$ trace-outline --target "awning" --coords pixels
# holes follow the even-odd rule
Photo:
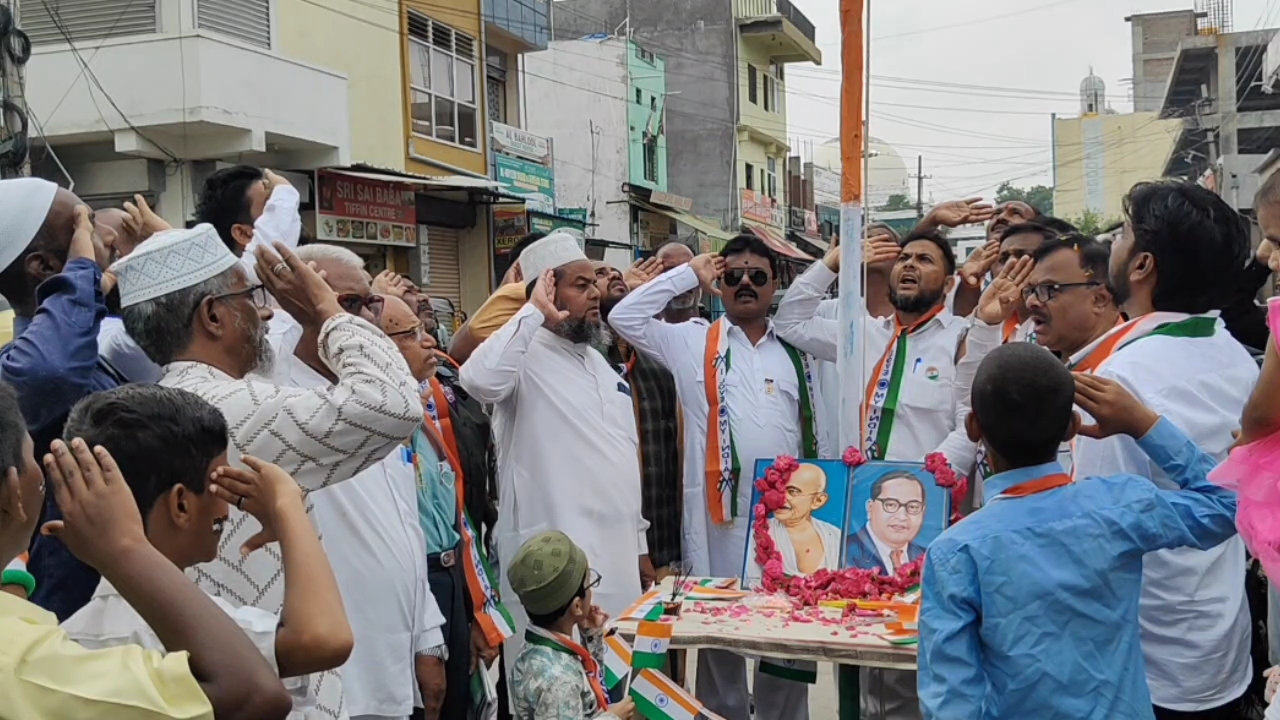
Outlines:
[[[647,203],[633,197],[629,200],[635,206],[647,211],[663,215],[686,225],[711,238],[724,241],[732,239],[734,234],[721,229],[718,225],[706,219],[680,210]]]
[[[829,244],[819,236],[814,235],[807,233],[794,230],[790,230],[788,236],[794,236],[802,241],[820,249],[825,252],[830,249]]]
[[[355,177],[384,182],[397,182],[421,185],[441,189],[499,190],[504,186],[496,180],[460,175],[438,176],[424,176],[394,173],[376,173],[342,169],[334,169],[333,172]]]
[[[802,260],[813,261],[812,257],[797,248],[787,240],[783,230],[744,219],[743,225],[760,238],[776,252],[785,257]]]

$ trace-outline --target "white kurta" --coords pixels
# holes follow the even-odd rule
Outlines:
[[[957,474],[967,475],[972,469],[978,448],[964,431],[964,418],[955,394],[956,356],[961,336],[969,324],[968,318],[958,318],[945,309],[920,330],[911,334],[907,342],[907,357],[896,413],[885,459],[916,462],[935,451],[944,453]],[[779,335],[798,348],[832,365],[837,361],[838,321],[818,313],[827,290],[838,277],[823,262],[816,262],[797,279],[788,290],[776,313],[775,322]],[[861,398],[879,359],[894,338],[894,318],[867,318],[864,373],[855,389]]]
[[[637,430],[629,387],[600,353],[584,344],[573,344],[543,327],[544,317],[536,307],[527,305],[477,348],[459,372],[462,386],[477,401],[493,405],[492,424],[497,454],[500,511],[495,536],[502,570],[502,598],[517,620],[515,643],[522,637],[526,619],[504,572],[524,542],[544,531],[561,530],[583,549],[603,581],[594,591],[594,602],[615,617],[640,595],[638,556],[648,553],[645,538],[646,523],[641,516],[641,490]]]
[[[291,248],[297,248],[301,227],[298,210],[300,199],[298,191],[291,186],[283,185],[274,189],[258,219],[254,224],[254,234],[239,260],[251,284],[256,282],[256,247],[280,242]],[[99,353],[130,382],[157,383],[163,375],[163,369],[152,361],[128,334],[119,317],[105,317],[101,323],[98,337]]]
[[[161,384],[190,391],[216,406],[225,416],[231,436],[229,454],[234,463],[244,453],[281,466],[307,491],[314,491],[345,480],[379,462],[406,439],[422,421],[423,411],[416,384],[396,346],[382,332],[358,317],[342,314],[328,319],[319,334],[320,358],[334,370],[339,382],[329,388],[306,390],[278,386],[250,377],[237,380],[211,366],[194,362],[176,362],[168,366]],[[232,507],[216,560],[192,569],[198,586],[237,605],[249,605],[278,614],[283,604],[282,566],[278,546],[269,546],[242,559],[238,548],[261,528],[251,516]],[[338,673],[331,671],[316,679],[320,711],[328,718],[345,717]]]
[[[417,687],[414,654],[445,643],[442,630],[445,620],[429,587],[425,539],[419,522],[415,472],[402,447],[395,448],[386,458],[348,480],[311,494],[312,514],[339,586],[356,645],[342,670],[342,683],[350,716],[408,717],[413,711]],[[331,388],[330,382],[292,354],[279,360],[289,369],[290,386],[308,389]]]
[[[791,359],[772,329],[754,347],[739,328],[730,325],[727,335],[732,359],[726,378],[726,404],[741,470],[738,492],[739,517],[730,524],[716,525],[709,520],[706,495],[705,470],[709,412],[705,388],[704,367],[708,328],[703,324],[688,323],[671,325],[654,318],[673,297],[699,287],[695,272],[685,265],[668,272],[630,294],[610,314],[610,324],[632,347],[664,364],[674,375],[685,418],[684,516],[684,554],[695,574],[738,578],[744,566],[755,461],[784,455],[799,456],[801,441],[799,409],[801,391]]]
[[[840,527],[813,518],[814,528],[821,541],[823,550],[823,563],[820,569],[839,570],[841,565],[841,549],[843,545],[843,537]],[[769,518],[770,533],[781,556],[784,574],[792,575],[800,575],[796,552],[785,527],[775,518]],[[762,567],[756,562],[749,549],[746,581],[748,586],[758,586],[763,576]],[[754,529],[749,536],[754,544]]]
[[[1183,548],[1148,553],[1143,559],[1143,582],[1139,616],[1147,676],[1154,705],[1188,713],[1220,706],[1242,695],[1251,680],[1249,611],[1244,593],[1245,547],[1239,535],[1208,551]],[[1212,338],[1148,336],[1123,347],[1094,371],[1098,376],[1116,380],[1148,407],[1177,425],[1202,449],[1219,460],[1226,458],[1245,403],[1260,374],[1255,360],[1225,330],[1220,320]],[[1079,438],[1074,457],[1077,478],[1131,473],[1149,478],[1161,488],[1175,489],[1168,477],[1126,436],[1100,440]]]

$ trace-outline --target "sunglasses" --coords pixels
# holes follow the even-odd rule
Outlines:
[[[379,295],[362,295],[354,293],[340,294],[337,299],[339,305],[347,314],[359,315],[362,309],[368,309],[376,321],[380,317],[384,303],[384,298]]]
[[[725,271],[723,278],[724,284],[730,287],[736,287],[743,283],[744,278],[748,279],[754,287],[763,287],[769,282],[770,278],[768,271],[760,269],[750,269],[736,268]]]

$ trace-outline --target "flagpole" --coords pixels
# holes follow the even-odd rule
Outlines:
[[[863,276],[863,182],[865,71],[864,0],[840,0],[841,46],[841,121],[840,140],[842,176],[840,215],[841,256],[838,311],[839,333],[838,373],[842,380],[840,388],[839,439],[842,448],[854,446],[866,451],[861,438],[863,403],[864,354],[861,350],[866,312]],[[858,720],[860,714],[858,678],[859,670],[856,666],[839,665],[838,670],[840,720]]]

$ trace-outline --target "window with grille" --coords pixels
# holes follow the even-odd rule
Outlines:
[[[418,135],[467,148],[478,149],[479,127],[478,123],[476,41],[470,36],[414,10],[408,10],[408,69],[412,114],[412,131]]]
[[[657,183],[658,178],[658,145],[656,136],[647,136],[644,141],[644,177],[646,181]]]
[[[198,27],[227,35],[251,45],[264,48],[271,48],[270,0],[196,0],[196,14]]]
[[[153,33],[157,32],[157,0],[20,0],[21,25],[34,45],[40,45],[103,39],[113,37]]]

